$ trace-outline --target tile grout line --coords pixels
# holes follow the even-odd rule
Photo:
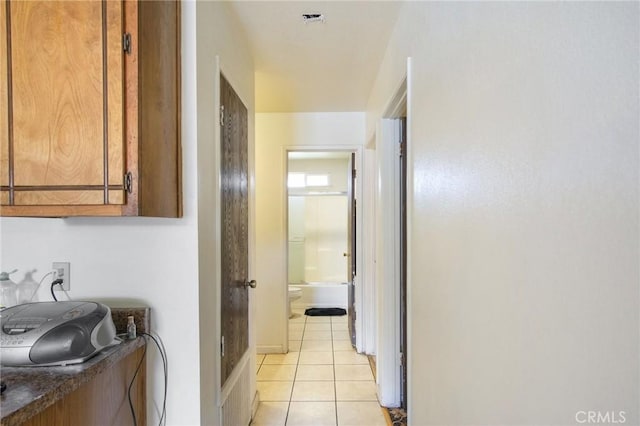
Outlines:
[[[339,426],[338,414],[337,399],[337,387],[336,383],[337,379],[336,377],[335,360],[335,350],[333,337],[333,317],[330,317],[330,321],[331,343],[331,351],[332,361],[333,373],[334,381],[333,379],[334,389],[334,398],[335,416],[335,420],[336,426]]]

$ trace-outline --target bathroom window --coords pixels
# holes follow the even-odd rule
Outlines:
[[[319,187],[330,187],[329,174],[308,174],[302,173],[292,172],[288,174],[288,187],[291,188]]]
[[[291,188],[303,188],[306,186],[305,173],[289,173],[288,176],[288,187]]]
[[[329,185],[329,176],[326,174],[322,174],[320,175],[307,175],[306,178],[306,186],[309,187],[328,187]]]

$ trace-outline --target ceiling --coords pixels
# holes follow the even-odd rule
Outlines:
[[[242,1],[237,0],[229,3],[246,32],[254,57],[257,112],[321,112],[364,111],[379,66],[401,6],[402,1]],[[325,21],[305,23],[302,18],[303,13],[322,13]]]

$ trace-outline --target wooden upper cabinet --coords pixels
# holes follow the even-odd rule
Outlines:
[[[9,127],[8,123],[10,111],[8,105],[8,64],[7,45],[8,39],[7,35],[6,0],[0,0],[0,190],[0,205],[7,205],[9,202],[9,193],[3,189],[10,187],[9,186]]]
[[[2,216],[147,216],[178,217],[182,216],[180,130],[180,47],[179,3],[168,1],[32,1],[0,0],[0,175]]]

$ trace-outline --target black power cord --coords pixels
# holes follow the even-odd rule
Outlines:
[[[62,285],[63,283],[63,279],[57,279],[52,281],[50,289],[52,297],[53,297],[54,301],[58,301],[54,293],[54,286],[57,285]]]
[[[131,397],[131,390],[136,377],[145,358],[146,353],[147,337],[153,340],[159,351],[163,362],[164,380],[164,387],[163,406],[159,424],[161,426],[165,420],[166,414],[167,388],[168,382],[168,367],[166,351],[165,352],[164,346],[159,338],[148,333],[144,332],[139,332],[138,334],[145,339],[145,349],[142,357],[136,369],[128,389],[128,400],[133,418],[134,426],[137,426],[137,421]]]

